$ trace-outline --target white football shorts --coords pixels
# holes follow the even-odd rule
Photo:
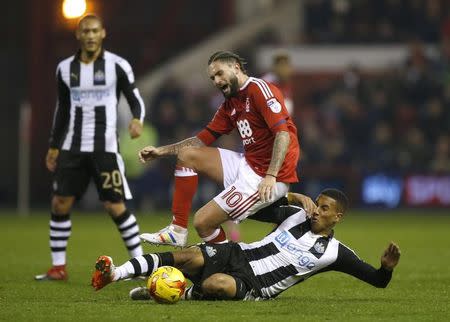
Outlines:
[[[239,153],[232,151],[219,148],[223,171],[225,189],[213,199],[227,213],[232,221],[238,223],[257,212],[259,210],[266,207],[287,194],[289,187],[288,183],[277,182],[273,192],[272,199],[266,202],[262,202],[259,197],[258,187],[263,178],[254,172],[247,162],[243,153]]]

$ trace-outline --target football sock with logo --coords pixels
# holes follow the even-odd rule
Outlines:
[[[165,266],[174,266],[174,255],[170,252],[165,252],[163,253],[147,254],[133,258],[128,261],[122,265],[115,268],[114,273],[113,280],[115,281],[132,277],[143,276],[150,276],[158,267]]]
[[[143,254],[142,245],[141,247],[139,236],[139,227],[136,220],[136,217],[127,210],[126,209],[124,213],[117,217],[112,217],[112,218],[117,226],[123,240],[126,246],[131,257],[135,257]]]
[[[70,214],[58,215],[51,213],[50,226],[49,238],[49,242],[51,250],[52,264],[54,266],[62,266],[66,264],[66,249],[71,232],[71,225]]]
[[[201,238],[206,242],[211,243],[223,243],[228,242],[225,232],[222,227],[218,227],[210,236],[205,237]]]
[[[173,224],[187,229],[188,224],[188,220],[192,205],[192,200],[196,192],[198,184],[198,176],[196,172],[192,169],[186,167],[182,167],[177,165],[174,173],[175,179],[175,188],[172,202]]]

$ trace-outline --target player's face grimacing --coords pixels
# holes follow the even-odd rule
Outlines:
[[[316,201],[317,206],[315,210],[311,216],[311,223],[312,231],[316,234],[324,234],[328,235],[335,224],[339,222],[342,217],[343,213],[339,209],[338,203],[333,199],[327,196],[323,195],[319,195]]]
[[[105,30],[102,25],[101,21],[94,19],[84,19],[80,24],[77,30],[76,34],[77,38],[80,42],[81,49],[89,54],[93,54],[97,52],[101,48],[103,39],[104,39],[106,34]]]
[[[225,62],[217,61],[213,61],[208,67],[208,73],[210,78],[213,82],[216,87],[221,91],[225,98],[232,97],[236,95],[239,89],[238,79],[236,73],[239,69],[236,64],[230,64]]]

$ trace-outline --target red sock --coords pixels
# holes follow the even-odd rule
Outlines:
[[[198,184],[198,176],[196,172],[192,169],[184,167],[176,166],[175,173],[175,189],[172,202],[172,208],[173,218],[172,223],[187,229],[188,224],[188,220],[191,210],[192,204],[192,200],[196,192]]]
[[[222,227],[220,227],[214,231],[210,236],[202,238],[205,242],[212,243],[222,243],[227,241],[227,239],[226,234]]]

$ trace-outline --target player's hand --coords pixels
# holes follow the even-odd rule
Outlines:
[[[270,201],[273,197],[274,193],[274,189],[276,189],[276,178],[272,176],[268,175],[265,176],[265,177],[260,183],[258,187],[259,196],[261,201],[264,202]]]
[[[386,269],[389,270],[393,270],[394,267],[398,264],[401,252],[400,251],[399,247],[393,242],[391,242],[388,246],[386,250],[384,252],[381,258],[381,266]]]
[[[302,208],[306,211],[308,218],[312,215],[316,208],[317,207],[314,201],[308,196],[302,194],[289,192],[288,195],[288,200],[289,204],[298,204],[302,206]]]
[[[47,169],[51,172],[54,172],[56,168],[57,164],[57,159],[59,154],[59,150],[55,148],[49,148],[46,157],[46,165]]]
[[[133,119],[129,124],[128,128],[130,136],[133,139],[137,138],[142,134],[143,126],[139,119]]]
[[[147,146],[140,150],[138,154],[139,155],[139,159],[141,163],[145,163],[153,160],[158,158],[163,155],[160,153],[160,149],[157,147],[151,146]]]

